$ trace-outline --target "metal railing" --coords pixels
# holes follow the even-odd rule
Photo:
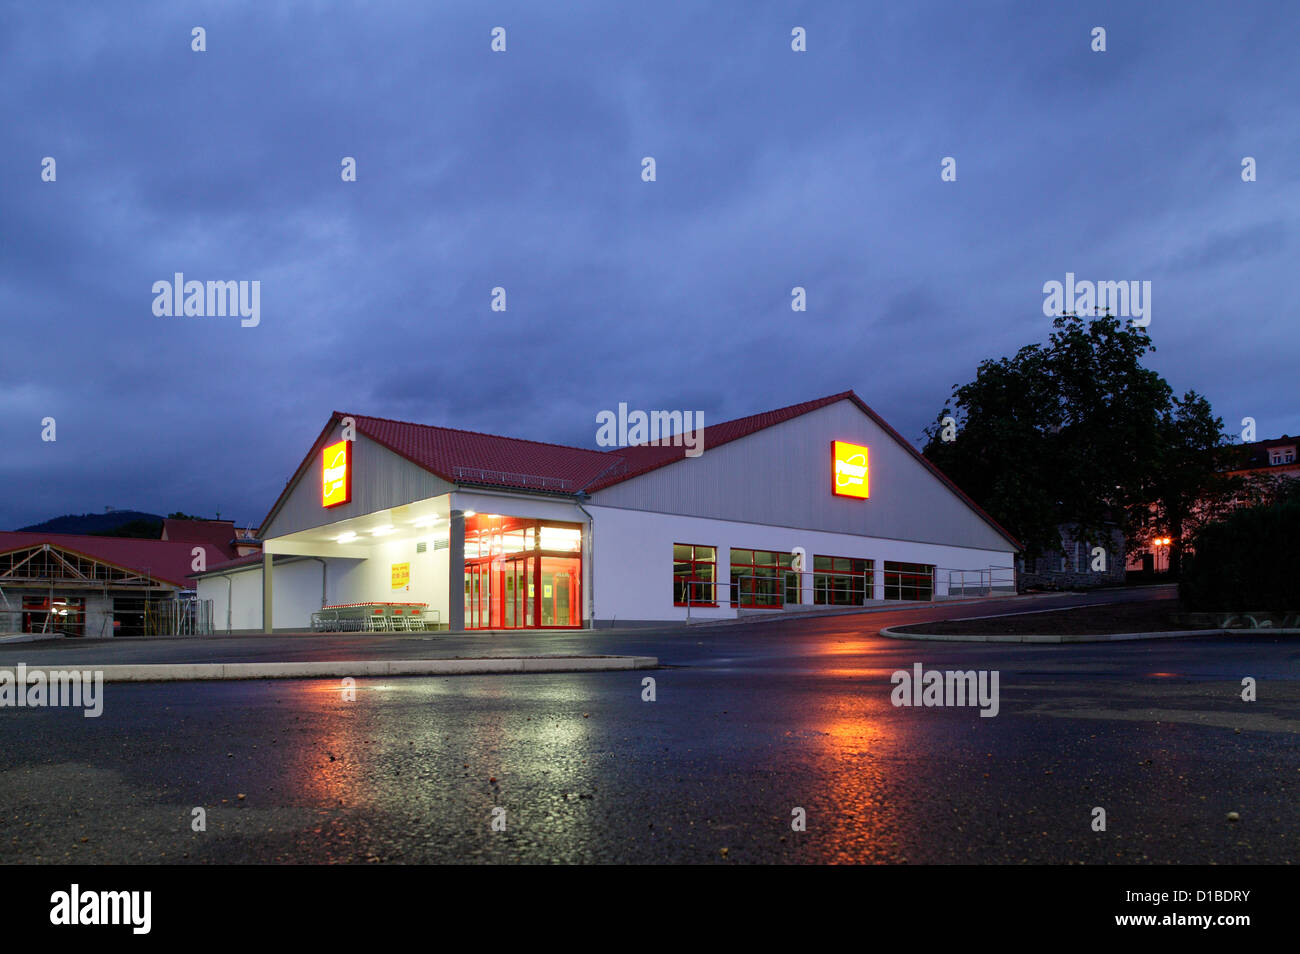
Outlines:
[[[10,602],[2,587],[0,587],[0,633],[15,633],[20,632],[22,624],[21,608]]]
[[[932,601],[936,594],[935,584],[936,576],[934,567],[928,565],[923,571],[907,570],[891,570],[887,569],[883,571],[883,597],[887,600],[904,601]]]
[[[6,628],[5,623],[0,623],[0,632],[10,632],[17,633],[23,631],[23,616],[29,617],[30,633],[51,634],[59,633],[72,636],[80,636],[84,634],[86,616],[84,608],[67,606],[56,603],[53,607],[32,607],[0,613],[0,621],[8,616],[12,628]]]
[[[1015,568],[992,566],[984,569],[964,570],[934,567],[927,572],[870,570],[863,573],[847,573],[824,570],[803,570],[776,569],[768,575],[748,574],[732,577],[726,582],[695,579],[674,580],[675,585],[685,584],[687,621],[691,620],[691,607],[718,607],[722,602],[739,609],[784,609],[789,605],[836,607],[861,606],[876,600],[874,586],[877,572],[881,573],[884,599],[907,602],[904,592],[922,595],[929,601],[943,596],[989,596],[1002,593],[1015,593]],[[941,580],[947,584],[946,591],[941,593],[938,586]]]
[[[798,571],[775,567],[771,574],[744,574],[733,576],[726,582],[693,579],[675,580],[685,585],[687,598],[684,605],[690,622],[692,606],[715,608],[721,602],[739,609],[783,609],[789,605],[834,607],[863,605],[874,598],[872,572],[849,573],[820,570]],[[846,587],[832,587],[832,583],[848,583]],[[723,591],[719,601],[719,590]]]
[[[573,490],[572,480],[541,475],[519,473],[462,466],[456,466],[453,470],[453,476],[457,481],[498,486],[536,488],[544,490],[567,491]]]
[[[946,596],[988,596],[998,593],[1015,593],[1016,589],[1015,567],[991,566],[983,569],[967,570],[936,568],[936,577],[946,574]]]
[[[168,636],[213,635],[213,601],[193,598],[179,598],[148,602],[144,608],[144,635],[149,636]]]

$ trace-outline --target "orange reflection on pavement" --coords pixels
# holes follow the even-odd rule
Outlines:
[[[830,863],[874,863],[904,860],[915,830],[909,823],[910,807],[900,796],[907,791],[907,761],[916,756],[908,711],[896,709],[890,701],[892,669],[842,668],[827,671],[827,679],[854,679],[853,691],[828,694],[823,705],[800,711],[799,733],[816,789],[809,792],[809,814],[825,831],[809,846],[817,860]]]

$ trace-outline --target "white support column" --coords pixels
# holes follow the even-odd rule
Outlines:
[[[450,510],[450,516],[448,558],[448,612],[449,630],[453,632],[465,631],[465,615],[464,596],[465,588],[464,565],[465,543],[465,519],[463,510]]]
[[[263,552],[262,581],[263,605],[263,633],[268,634],[273,633],[273,613],[272,609],[273,597],[273,553]]]

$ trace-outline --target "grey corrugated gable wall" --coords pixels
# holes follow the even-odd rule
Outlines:
[[[450,492],[454,486],[359,433],[353,447],[352,501],[326,510],[321,504],[321,466],[318,451],[265,530],[265,537],[274,537],[331,523],[375,511],[410,503]],[[321,446],[326,446],[341,439],[341,427],[336,425],[331,435]]]
[[[701,457],[683,460],[594,493],[591,499],[599,505],[777,525],[1010,552],[1012,544],[855,405],[846,399],[715,448],[706,447]],[[838,497],[831,494],[831,443],[834,439],[869,446],[870,499],[864,501]]]

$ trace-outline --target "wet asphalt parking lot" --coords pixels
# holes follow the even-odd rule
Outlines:
[[[879,626],[975,612],[950,606],[679,630],[482,637],[276,637],[271,640],[124,641],[112,646],[67,643],[5,645],[0,661],[75,665],[177,658],[246,662],[252,652],[281,658],[581,652],[650,653],[665,664],[657,671],[357,680],[353,700],[339,679],[106,685],[103,716],[90,720],[74,709],[0,709],[0,863],[550,862],[1283,863],[1294,862],[1300,831],[1300,644],[1295,637],[1257,635],[1045,646],[904,642],[879,637]],[[920,662],[925,669],[997,671],[998,715],[982,718],[977,707],[899,707],[891,703],[891,674]],[[1242,678],[1257,679],[1258,701],[1242,702]],[[1093,831],[1096,807],[1106,811],[1106,831]],[[207,830],[194,831],[195,808],[203,810]],[[1059,596],[1032,608],[1069,603]]]

